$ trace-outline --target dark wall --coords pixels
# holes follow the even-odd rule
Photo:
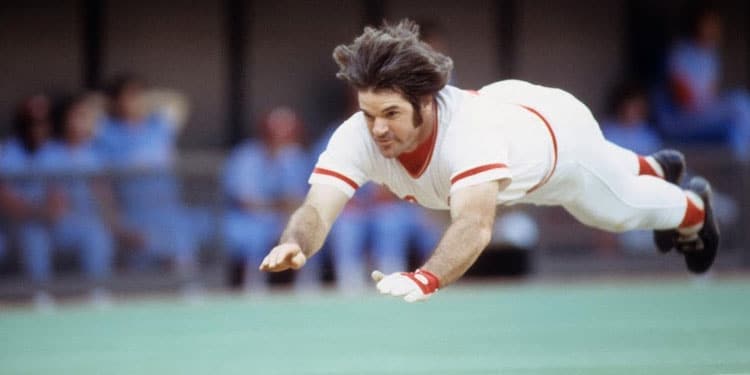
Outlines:
[[[78,87],[82,79],[82,55],[80,44],[81,15],[79,11],[79,1],[72,0],[50,1],[29,0],[31,1],[13,0],[0,2],[0,134],[7,134],[14,109],[20,99],[33,93],[60,90]]]
[[[594,113],[601,113],[605,104],[605,94],[622,73],[624,66],[624,58],[623,45],[625,29],[625,19],[623,1],[613,0],[603,2],[595,0],[583,0],[574,2],[565,0],[529,0],[521,2],[518,35],[517,77],[526,80],[549,86],[559,87],[577,96],[592,109]]]
[[[448,49],[456,64],[456,84],[474,89],[508,75],[569,90],[601,114],[608,89],[624,75],[647,63],[635,57],[640,40],[629,38],[641,24],[629,1],[561,0],[467,0],[459,2],[447,0],[384,1],[380,0],[261,1],[237,0],[243,13],[235,18],[246,32],[240,43],[242,55],[234,58],[246,68],[240,82],[244,111],[240,130],[247,133],[254,118],[276,105],[290,105],[300,110],[310,126],[318,129],[332,116],[322,114],[336,70],[330,54],[337,44],[350,42],[366,21],[378,18],[373,9],[392,21],[404,17],[435,20],[445,27]],[[223,148],[229,134],[230,83],[229,1],[195,0],[145,1],[103,0],[101,10],[101,53],[99,71],[103,79],[123,70],[142,74],[155,85],[183,91],[191,101],[192,115],[180,141],[185,148]],[[84,86],[85,59],[84,4],[97,0],[26,1],[0,1],[0,133],[6,134],[13,106],[21,97],[37,91],[78,89]],[[732,86],[745,85],[750,81],[749,2],[730,0],[718,2],[726,20],[725,81]],[[652,24],[672,25],[685,1],[672,0],[655,4],[634,0],[653,13]],[[508,31],[514,45],[504,52],[499,32]],[[638,34],[640,38],[649,38],[649,32]],[[512,25],[498,23],[502,20],[512,20]],[[510,53],[513,69],[505,58]]]
[[[423,20],[437,22],[443,30],[444,37],[447,47],[447,53],[453,58],[455,67],[454,75],[457,86],[477,89],[486,84],[500,78],[500,62],[498,58],[498,39],[495,32],[496,2],[489,0],[456,1],[448,0],[416,0],[414,1],[391,1],[387,3],[386,12],[386,18],[394,21],[406,17],[419,21]]]
[[[108,1],[104,7],[103,74],[105,78],[123,71],[132,71],[144,76],[152,85],[180,90],[189,97],[191,108],[191,119],[183,131],[182,144],[189,147],[196,146],[208,147],[221,145],[224,139],[226,75],[223,2],[211,0],[174,0],[168,1],[130,0],[126,1]]]
[[[326,116],[318,115],[316,107],[321,106],[321,96],[331,95],[328,82],[335,80],[336,66],[332,58],[332,51],[338,44],[350,42],[356,34],[360,32],[363,24],[364,10],[361,2],[339,0],[315,1],[277,0],[268,2],[254,1],[250,9],[252,21],[249,41],[246,47],[250,81],[246,82],[248,87],[251,116],[258,117],[276,105],[289,105],[302,112],[310,127],[318,128],[323,127]]]

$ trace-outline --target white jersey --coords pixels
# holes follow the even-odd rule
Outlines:
[[[536,102],[546,95],[535,95],[549,91],[560,91],[517,81],[501,81],[475,92],[466,91],[450,86],[445,87],[438,95],[438,121],[434,131],[425,143],[419,146],[414,158],[405,163],[397,158],[385,158],[371,137],[363,114],[359,111],[342,124],[332,136],[327,148],[321,155],[309,180],[310,184],[324,184],[336,187],[351,197],[357,188],[369,181],[384,185],[400,198],[434,209],[449,209],[451,194],[463,188],[491,181],[501,181],[501,190],[497,197],[498,204],[514,203],[547,181],[554,171],[557,160],[557,145],[554,129],[546,119],[545,112]]]

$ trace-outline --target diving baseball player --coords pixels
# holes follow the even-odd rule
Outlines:
[[[372,276],[380,293],[401,297],[410,302],[422,300],[461,277],[490,242],[497,206],[527,203],[538,205],[560,205],[585,225],[616,232],[638,229],[653,229],[657,246],[663,253],[675,249],[684,256],[688,269],[699,274],[711,267],[719,244],[719,231],[711,209],[711,187],[704,178],[694,177],[684,191],[679,185],[685,166],[681,153],[669,149],[644,157],[606,141],[589,109],[567,92],[515,80],[496,82],[473,92],[446,85],[453,66],[451,58],[437,52],[418,39],[418,25],[405,19],[396,25],[368,28],[349,45],[339,45],[332,54],[340,69],[337,75],[358,90],[359,110],[336,130],[309,179],[311,186],[303,205],[293,214],[277,246],[270,251],[259,268],[270,272],[299,268],[321,247],[332,224],[354,191],[368,181],[384,185],[402,199],[433,209],[451,210],[451,223],[426,264],[413,272],[402,272],[385,275],[376,270]]]

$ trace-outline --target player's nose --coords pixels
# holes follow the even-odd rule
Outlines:
[[[377,118],[374,121],[374,122],[372,130],[374,135],[377,136],[381,136],[386,134],[389,130],[389,128],[386,120]]]

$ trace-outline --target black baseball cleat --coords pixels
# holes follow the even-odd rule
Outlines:
[[[707,180],[701,177],[693,177],[688,184],[688,189],[698,195],[703,200],[705,216],[703,225],[696,235],[689,237],[679,236],[675,244],[678,251],[684,254],[687,267],[691,272],[698,274],[706,272],[712,265],[716,256],[720,241],[720,236],[718,224],[712,210],[712,192],[710,184]]]
[[[676,185],[680,184],[685,172],[686,166],[684,155],[679,151],[671,149],[664,149],[650,155],[659,163],[664,173],[665,180]],[[655,230],[653,234],[654,240],[659,251],[663,253],[669,252],[675,245],[678,235],[677,230]]]
[[[664,179],[669,182],[678,185],[680,184],[685,172],[686,166],[684,155],[679,151],[671,149],[664,149],[649,155],[656,160],[662,168],[664,173]]]

